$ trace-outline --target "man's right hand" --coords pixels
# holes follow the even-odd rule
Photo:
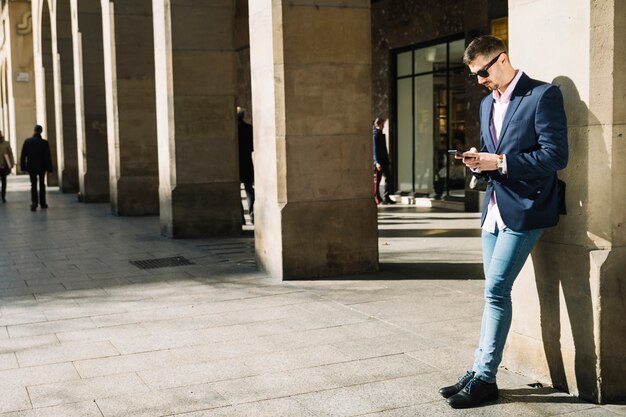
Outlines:
[[[377,171],[381,171],[382,167],[381,164],[377,163],[376,164],[376,169]]]

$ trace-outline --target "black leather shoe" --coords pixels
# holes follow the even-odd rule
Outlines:
[[[37,208],[37,206],[31,206],[30,209],[32,212],[35,212]]]
[[[487,402],[495,400],[498,398],[498,388],[496,383],[487,383],[474,376],[460,392],[447,399],[447,401],[452,408],[468,408],[475,407]]]
[[[41,207],[43,209],[47,209],[48,207],[48,205],[46,204],[42,204]]]
[[[461,391],[474,376],[475,372],[471,371],[467,371],[464,375],[459,378],[457,383],[453,385],[444,387],[439,390],[439,392],[444,398],[448,398],[456,394]]]
[[[397,203],[393,200],[389,198],[385,199],[384,199],[382,204],[387,205],[392,205]]]

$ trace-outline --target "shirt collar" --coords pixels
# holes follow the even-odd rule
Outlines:
[[[523,73],[523,70],[517,70],[517,74],[510,83],[504,93],[501,94],[497,89],[492,92],[495,101],[501,103],[508,103],[513,92],[517,84]]]

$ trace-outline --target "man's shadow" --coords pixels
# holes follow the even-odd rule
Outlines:
[[[559,178],[570,184],[566,191],[567,215],[561,217],[557,227],[546,230],[533,255],[533,263],[540,307],[541,334],[553,387],[598,403],[597,358],[594,334],[594,312],[590,279],[590,249],[597,246],[589,237],[588,232],[594,232],[587,206],[594,181],[601,181],[589,175],[589,156],[593,155],[593,161],[608,161],[598,120],[583,102],[573,81],[566,76],[559,76],[551,82],[559,86],[563,94],[568,123],[569,161],[567,169],[559,173]],[[562,335],[573,341],[573,346],[561,345]],[[573,373],[563,364],[574,362]],[[597,126],[598,130],[590,132],[590,126]],[[561,326],[568,321],[570,329]],[[536,393],[532,397],[532,402],[537,400]],[[561,317],[563,312],[567,312],[567,318]]]

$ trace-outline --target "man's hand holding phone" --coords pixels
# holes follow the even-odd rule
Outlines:
[[[462,159],[464,164],[466,164],[471,161],[477,159],[479,155],[477,150],[474,146],[470,150],[465,152],[461,150],[448,150],[448,154],[453,155],[455,159]]]
[[[498,163],[499,155],[485,152],[479,153],[475,147],[473,147],[468,151],[463,153],[463,163],[469,168],[473,171],[477,172],[484,171],[492,171],[498,169]]]

